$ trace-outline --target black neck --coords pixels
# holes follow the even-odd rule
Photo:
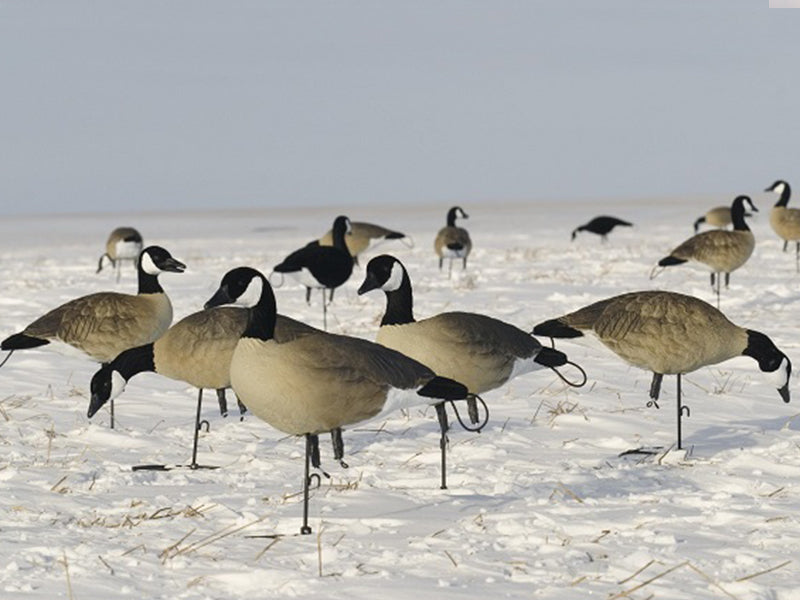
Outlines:
[[[135,375],[141,372],[155,372],[154,355],[153,343],[129,349],[123,352],[112,361],[109,366],[121,374],[126,381]]]
[[[749,231],[750,229],[745,220],[745,201],[741,199],[737,199],[733,204],[731,210],[731,217],[734,230],[739,231]]]
[[[774,206],[779,206],[786,207],[790,198],[791,191],[790,187],[788,183],[784,182],[784,187],[779,199]]]
[[[333,246],[337,248],[346,252],[348,251],[345,240],[346,230],[345,226],[338,226],[334,228],[332,234]]]
[[[256,338],[264,341],[273,339],[276,320],[276,303],[274,293],[266,280],[262,278],[263,286],[260,298],[257,304],[250,309],[248,324],[242,336],[243,337]]]
[[[152,275],[144,271],[141,264],[141,258],[138,267],[138,293],[142,294],[165,293],[159,282],[157,275]]]
[[[456,219],[457,207],[456,207],[449,209],[447,216],[447,226],[451,227],[455,226]]]
[[[410,323],[415,321],[413,315],[413,297],[411,285],[408,275],[404,271],[401,285],[398,289],[389,292],[385,292],[387,300],[386,310],[380,325],[396,325]]]

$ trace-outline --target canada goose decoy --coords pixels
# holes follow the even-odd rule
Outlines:
[[[248,267],[240,267],[228,272],[223,278],[219,289],[206,305],[217,305],[237,299],[258,297],[247,327],[234,351],[231,363],[231,382],[234,390],[251,412],[284,433],[306,437],[304,493],[303,535],[311,532],[308,522],[309,463],[319,469],[318,434],[380,417],[401,408],[419,405],[435,405],[441,431],[440,446],[442,457],[442,487],[446,487],[445,458],[447,422],[444,402],[473,398],[463,384],[436,375],[426,366],[400,353],[363,339],[325,333],[304,336],[282,344],[275,340],[276,312],[275,296],[268,281],[260,272]]]
[[[112,231],[107,240],[106,245],[106,252],[100,257],[96,273],[100,273],[103,268],[104,259],[108,259],[116,272],[116,281],[120,280],[122,261],[131,261],[136,267],[136,262],[143,248],[143,240],[141,235],[135,228],[129,227],[118,227]]]
[[[381,255],[369,260],[364,281],[357,292],[361,295],[375,289],[383,290],[386,297],[386,308],[376,339],[379,344],[396,350],[426,365],[439,375],[461,381],[472,393],[479,394],[499,387],[513,377],[546,367],[554,369],[569,363],[564,353],[541,345],[533,336],[508,323],[480,314],[469,312],[446,312],[418,321],[414,320],[412,286],[407,271],[400,261],[389,255]]]
[[[612,216],[599,216],[594,218],[585,224],[578,227],[571,232],[571,240],[574,241],[578,232],[587,231],[601,236],[603,242],[607,241],[607,235],[617,226],[632,226],[632,223],[623,220]]]
[[[555,338],[573,338],[582,336],[588,331],[594,333],[604,345],[628,363],[653,372],[650,394],[652,405],[657,406],[663,375],[677,374],[677,448],[682,449],[681,422],[684,413],[689,416],[689,409],[681,404],[681,375],[741,355],[753,357],[763,372],[775,373],[781,398],[788,403],[790,399],[788,384],[791,373],[791,362],[764,333],[736,326],[712,305],[694,297],[666,291],[642,291],[623,294],[594,303],[569,314],[535,325],[533,334]]]
[[[323,305],[323,317],[324,329],[327,329],[327,305],[325,295],[325,290],[330,290],[330,298],[332,302],[334,290],[346,282],[352,273],[353,265],[353,259],[347,249],[344,236],[350,231],[350,220],[344,216],[338,216],[333,223],[333,246],[322,246],[313,242],[295,251],[288,256],[279,264],[274,267],[275,272],[286,274],[294,278],[306,287],[306,301],[310,302],[311,288],[322,289]]]
[[[172,320],[172,304],[158,281],[158,275],[164,272],[182,273],[186,268],[184,264],[173,258],[167,250],[158,246],[149,246],[142,252],[138,262],[138,293],[134,295],[112,292],[100,292],[74,299],[50,311],[30,324],[22,331],[3,340],[0,349],[12,352],[52,344],[55,349],[69,352],[73,348],[101,363],[108,363],[126,349],[142,345],[157,340],[169,327]],[[110,426],[114,426],[113,403]]]
[[[462,268],[466,268],[467,260],[472,248],[472,244],[470,236],[467,230],[461,227],[456,226],[456,218],[460,216],[465,219],[469,218],[462,208],[457,205],[449,209],[447,216],[446,226],[439,230],[434,241],[434,249],[439,258],[439,269],[442,269],[444,259],[448,258],[450,262],[448,274],[450,276],[452,272],[452,261],[457,258],[462,258]]]
[[[355,264],[358,264],[358,256],[372,245],[376,245],[386,240],[395,240],[408,238],[405,234],[397,231],[391,230],[376,224],[365,222],[351,221],[351,232],[345,236],[345,242],[349,252],[353,258]],[[332,230],[330,230],[319,239],[319,244],[323,246],[333,246],[333,235]]]
[[[197,463],[198,437],[202,427],[201,418],[203,389],[216,389],[221,415],[227,416],[226,388],[230,388],[230,364],[234,349],[248,324],[249,310],[241,307],[223,306],[193,313],[176,323],[154,342],[126,350],[95,373],[90,383],[91,399],[87,416],[91,418],[106,402],[120,395],[131,378],[141,372],[153,372],[198,387],[198,393],[191,463],[187,466],[192,469],[208,468]],[[292,319],[279,315],[276,322],[275,339],[280,343],[318,330]],[[167,470],[171,468],[163,465],[140,465],[133,469]],[[244,413],[245,407],[240,403],[240,412]]]
[[[658,267],[665,267],[682,264],[690,260],[701,262],[711,268],[711,285],[715,292],[719,306],[721,274],[725,273],[725,286],[728,287],[731,272],[742,266],[750,257],[755,246],[755,240],[752,232],[745,221],[745,204],[749,204],[751,211],[758,212],[750,198],[742,195],[734,199],[730,210],[734,227],[732,231],[722,230],[715,230],[702,232],[686,240],[658,262]],[[659,271],[655,267],[651,274],[651,278],[655,277]]]
[[[770,214],[770,224],[775,232],[784,242],[783,248],[784,252],[788,249],[789,241],[796,242],[796,270],[800,273],[800,209],[790,208],[787,205],[791,195],[791,189],[789,185],[786,181],[778,180],[764,191],[779,193],[779,199],[772,208]]]

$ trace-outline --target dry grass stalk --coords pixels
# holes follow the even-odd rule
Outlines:
[[[115,573],[114,569],[110,566],[108,562],[106,562],[101,555],[98,555],[98,558],[108,569],[111,575],[114,577]]]
[[[323,576],[323,570],[322,549],[321,538],[324,530],[324,526],[320,526],[317,535],[317,541],[318,561],[318,575],[321,579]]]
[[[65,570],[66,579],[68,595],[69,600],[74,600],[74,597],[71,583],[71,579],[69,571],[69,564],[66,555],[65,551],[62,551],[62,565],[64,566]]]
[[[453,565],[453,566],[457,568],[458,566],[458,564],[454,558],[450,553],[449,551],[445,550],[444,551],[444,552],[449,559]]]
[[[652,577],[644,582],[624,591],[618,593],[610,597],[609,600],[614,600],[618,598],[627,597],[632,593],[641,589],[661,578],[689,564],[689,560],[674,566],[659,574]]]
[[[627,578],[622,580],[617,583],[620,585],[622,585],[633,579],[656,562],[653,558],[651,560]]]
[[[768,569],[745,576],[734,581],[741,582],[749,580],[766,574],[775,571],[784,567],[790,564],[793,560],[787,560],[787,561]]]
[[[275,545],[279,542],[281,538],[275,537],[272,541],[259,552],[254,559],[256,562],[267,552]]]
[[[718,584],[715,580],[698,568],[691,563],[687,565],[695,572],[705,579],[707,582],[733,600],[739,600],[737,597],[727,591]]]

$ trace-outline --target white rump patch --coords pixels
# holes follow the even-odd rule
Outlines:
[[[381,289],[387,292],[391,292],[399,289],[402,283],[403,279],[404,270],[400,263],[394,262],[390,275],[386,282],[381,287]]]
[[[544,365],[535,362],[534,357],[526,358],[516,359],[513,364],[511,372],[508,378],[510,380],[516,377],[527,373],[545,368]]]
[[[466,254],[466,247],[462,248],[458,250],[454,250],[447,247],[443,247],[441,251],[442,251],[442,258],[463,258]]]
[[[308,269],[302,268],[301,270],[292,272],[284,273],[307,287],[314,288],[323,288],[325,287],[316,280]]]
[[[145,273],[152,275],[158,275],[163,271],[156,266],[151,257],[146,251],[142,256],[141,261],[141,266]]]

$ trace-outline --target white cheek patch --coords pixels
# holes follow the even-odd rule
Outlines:
[[[247,307],[253,307],[259,302],[263,289],[263,281],[258,277],[253,277],[242,295],[236,300],[235,304]]]
[[[789,379],[789,373],[788,369],[789,365],[787,358],[784,358],[776,371],[768,374],[768,377],[772,383],[774,383],[777,388],[780,388],[787,384]]]
[[[399,263],[395,262],[392,267],[391,273],[386,282],[381,287],[381,289],[387,292],[391,292],[399,289],[403,281],[404,269]]]
[[[141,266],[144,272],[150,275],[157,275],[161,273],[161,269],[156,266],[151,257],[148,253],[144,253],[141,258]]]
[[[774,187],[773,192],[777,194],[783,194],[783,193],[785,189],[785,185],[784,183],[780,183]]]
[[[124,378],[118,371],[114,370],[111,375],[111,389],[109,397],[109,401],[117,397],[124,391],[127,382]]]

